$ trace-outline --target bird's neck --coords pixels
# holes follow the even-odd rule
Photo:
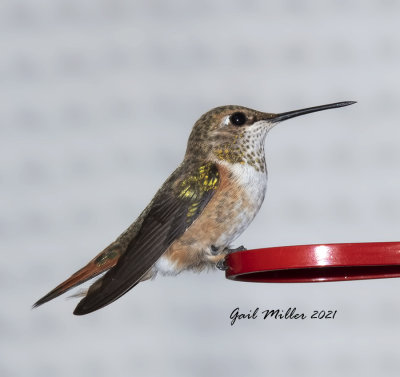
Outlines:
[[[239,164],[253,167],[256,171],[265,172],[266,170],[265,160],[264,143],[260,143],[259,145],[249,145],[227,143],[226,144],[222,144],[213,149],[212,153],[217,162],[219,161],[234,165]]]

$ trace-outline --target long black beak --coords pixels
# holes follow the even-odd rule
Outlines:
[[[341,102],[323,105],[297,110],[276,114],[272,117],[268,119],[269,121],[274,123],[276,122],[280,122],[288,119],[307,114],[319,111],[348,106],[356,103],[356,101],[343,101],[345,102]]]

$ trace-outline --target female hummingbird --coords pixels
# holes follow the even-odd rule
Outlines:
[[[35,303],[36,307],[64,293],[74,287],[106,271],[104,275],[92,284],[73,312],[77,315],[88,314],[109,304],[123,295],[140,282],[154,277],[159,273],[163,275],[176,275],[185,269],[200,271],[208,267],[217,267],[224,269],[224,258],[227,253],[243,248],[231,249],[230,245],[249,225],[259,210],[264,199],[267,183],[267,174],[264,150],[265,137],[269,130],[279,122],[308,113],[351,105],[354,101],[347,101],[276,114],[260,112],[246,107],[229,105],[215,108],[201,116],[192,129],[183,161],[165,182],[148,205],[133,224],[114,241],[86,265]]]

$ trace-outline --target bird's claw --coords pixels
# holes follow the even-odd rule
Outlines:
[[[225,272],[228,268],[227,261],[226,263],[226,258],[220,260],[216,263],[216,267],[220,270]],[[223,251],[223,255],[224,253],[225,255],[240,251],[244,251],[247,250],[244,246],[240,246],[234,249],[225,248]],[[211,251],[213,255],[217,254],[219,249],[213,245],[211,245]]]
[[[225,258],[220,260],[219,260],[216,265],[217,268],[222,271],[226,271],[228,268]]]
[[[241,251],[245,251],[247,250],[243,245],[241,246],[240,246],[234,249],[231,249],[227,248],[226,250],[228,254]]]

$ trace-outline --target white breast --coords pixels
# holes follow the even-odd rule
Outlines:
[[[230,166],[230,170],[233,174],[234,178],[239,185],[245,188],[249,196],[257,203],[261,200],[260,207],[264,198],[266,190],[267,184],[267,175],[266,171],[264,172],[258,171],[252,166],[248,164],[235,164]]]

